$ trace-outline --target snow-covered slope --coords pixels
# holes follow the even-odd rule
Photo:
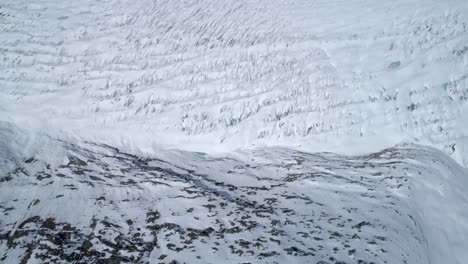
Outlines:
[[[467,259],[468,215],[467,170],[438,150],[417,146],[403,145],[365,156],[354,157],[325,153],[312,154],[280,148],[270,148],[231,153],[227,156],[212,156],[194,152],[166,151],[158,153],[158,158],[144,158],[120,152],[116,148],[90,143],[79,145],[46,139],[51,145],[45,145],[33,155],[15,161],[16,167],[0,179],[0,263],[121,263],[318,263],[455,263],[465,263]],[[47,152],[60,153],[61,159],[51,160]],[[3,135],[16,136],[3,129]]]
[[[32,1],[4,0],[0,3],[0,118],[17,124],[46,128],[56,135],[70,134],[116,146],[153,152],[152,144],[207,152],[222,151],[261,145],[294,147],[310,151],[322,150],[353,154],[379,150],[403,141],[435,146],[465,165],[468,157],[468,132],[466,124],[468,108],[468,4],[466,0],[327,1],[323,0],[273,1],[205,1],[121,0],[89,1],[36,0]]]
[[[468,171],[468,0],[273,0],[269,1],[253,0],[137,0],[1,0],[0,5],[0,263],[315,263],[401,263],[461,264],[468,262]]]

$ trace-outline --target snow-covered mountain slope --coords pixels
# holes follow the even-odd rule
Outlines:
[[[17,124],[47,129],[56,136],[67,134],[128,149],[140,149],[153,152],[152,144],[207,152],[222,151],[254,146],[287,146],[315,152],[323,150],[352,154],[374,151],[402,142],[413,142],[437,147],[463,164],[467,165],[468,149],[467,127],[468,97],[468,2],[464,0],[331,1],[327,0],[269,1],[248,0],[230,1],[107,0],[103,1],[21,0],[2,0],[0,6],[0,119]]]
[[[74,1],[52,0],[1,0],[0,5],[0,263],[264,263],[466,263],[468,259],[468,171],[468,132],[468,0],[296,0],[241,0],[237,1],[217,0],[90,0]]]
[[[18,140],[18,145],[37,149],[26,156],[11,157],[2,152],[1,158],[14,166],[0,178],[0,263],[264,263],[466,263],[468,243],[468,194],[465,189],[468,184],[467,170],[438,150],[414,145],[403,145],[365,156],[341,156],[329,153],[310,154],[283,148],[268,148],[231,153],[227,156],[214,156],[193,152],[161,151],[156,158],[144,158],[120,152],[116,148],[90,143],[77,145],[36,135],[37,142]],[[12,140],[20,130],[1,125],[2,139]]]

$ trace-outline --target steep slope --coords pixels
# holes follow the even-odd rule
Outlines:
[[[15,168],[0,178],[0,262],[5,263],[150,263],[316,263],[450,263],[464,263],[468,257],[466,252],[468,232],[467,219],[468,196],[463,187],[468,185],[467,171],[438,150],[418,146],[404,145],[366,156],[349,157],[328,153],[311,154],[282,148],[270,148],[234,153],[228,156],[210,156],[199,153],[168,151],[158,153],[158,158],[144,158],[119,152],[116,148],[88,143],[79,145],[46,139],[51,144],[41,146],[36,153],[15,161]],[[43,155],[47,153],[55,153],[60,155]],[[5,131],[4,135],[16,136]]]
[[[310,151],[326,150],[352,154],[378,150],[402,142],[413,142],[435,146],[465,165],[468,154],[466,116],[468,109],[468,4],[465,0],[429,1],[414,0],[380,1],[355,0],[349,1],[213,1],[114,0],[104,1],[18,1],[4,0],[0,6],[0,90],[1,120],[44,128],[57,135],[70,134],[127,149],[141,149],[152,152],[151,144],[208,152],[230,150],[245,147],[266,145],[295,147]]]

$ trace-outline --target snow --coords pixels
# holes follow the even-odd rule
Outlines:
[[[360,260],[366,263],[464,263],[468,256],[466,252],[468,231],[467,218],[468,196],[464,188],[468,183],[468,171],[439,150],[416,145],[400,145],[384,151],[363,156],[343,156],[331,153],[308,153],[282,148],[267,148],[232,152],[226,156],[201,155],[197,153],[172,150],[159,151],[157,157],[144,158],[120,152],[116,148],[89,143],[75,144],[59,141],[54,145],[67,158],[54,165],[48,162],[46,156],[35,155],[19,162],[14,170],[1,179],[0,206],[0,234],[6,234],[10,239],[0,239],[0,259],[5,263],[16,263],[20,259],[29,259],[29,263],[35,263],[42,254],[42,262],[56,260],[62,262],[79,261],[92,263],[113,257],[121,260],[153,263],[161,260],[197,263],[235,263],[244,262],[267,263],[304,263],[322,261],[354,263]],[[50,151],[47,144],[41,150]]]
[[[298,263],[324,261],[391,263],[466,263],[468,258],[468,197],[464,188],[468,184],[468,0],[373,0],[283,0],[197,1],[140,0],[70,1],[48,0],[3,0],[0,6],[0,262],[17,264],[19,259],[35,263],[46,261],[77,262],[120,261],[211,263]]]
[[[37,126],[55,136],[67,135],[105,143],[133,152],[155,153],[159,147],[215,153],[227,153],[232,150],[265,146],[285,146],[312,152],[331,151],[346,154],[362,154],[383,149],[402,142],[411,142],[437,147],[466,166],[467,155],[468,67],[468,3],[464,0],[438,1],[318,1],[222,1],[127,1],[121,0],[68,2],[49,0],[45,1],[3,1],[1,6],[2,20],[0,73],[1,91],[1,119],[20,125]]]

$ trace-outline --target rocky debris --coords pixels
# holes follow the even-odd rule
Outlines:
[[[0,259],[7,264],[15,259],[26,263],[30,260],[53,263],[191,263],[195,262],[208,263],[216,256],[233,262],[274,263],[283,258],[292,258],[309,263],[385,263],[391,260],[411,262],[422,254],[423,237],[403,198],[410,195],[410,175],[417,172],[404,161],[407,156],[418,156],[417,149],[406,147],[395,148],[364,157],[344,157],[328,154],[320,156],[273,148],[266,154],[262,151],[251,151],[249,163],[227,158],[212,159],[206,156],[182,153],[184,164],[170,157],[166,160],[136,157],[109,147],[88,143],[87,148],[64,143],[68,156],[65,163],[55,167],[40,159],[34,158],[26,160],[2,178],[0,199],[0,246],[3,250]],[[397,243],[406,243],[417,250],[402,251]]]

